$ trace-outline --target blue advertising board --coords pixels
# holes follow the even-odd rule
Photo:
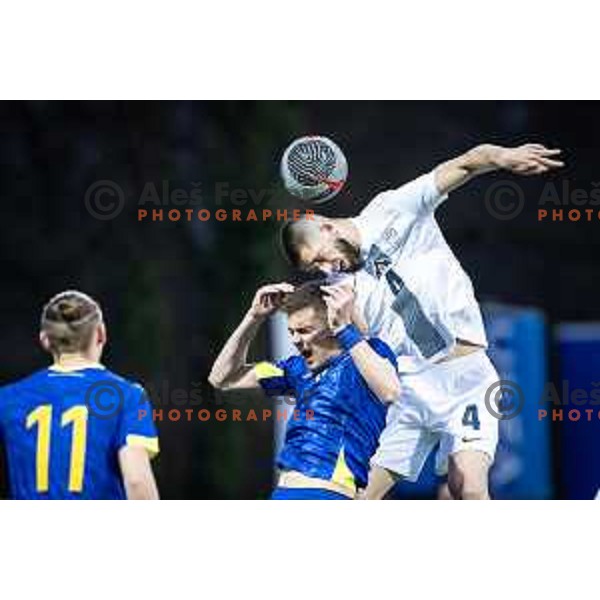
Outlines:
[[[591,499],[597,497],[600,486],[600,324],[596,323],[562,324],[558,329],[558,342],[560,354],[561,378],[559,393],[560,399],[560,407],[553,407],[556,411],[561,410],[560,419],[555,421],[560,437],[560,452],[561,495],[569,499]]]

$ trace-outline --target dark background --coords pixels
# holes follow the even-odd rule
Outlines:
[[[0,297],[2,382],[11,381],[47,364],[47,358],[37,346],[37,327],[41,307],[50,296],[66,288],[78,288],[96,297],[104,308],[110,339],[104,362],[114,370],[141,382],[164,399],[165,389],[200,389],[204,407],[213,409],[225,400],[214,395],[205,382],[211,363],[259,284],[286,277],[286,269],[275,249],[276,222],[138,222],[138,202],[147,183],[188,189],[201,181],[202,208],[216,209],[213,191],[217,182],[227,182],[231,188],[260,189],[276,181],[279,156],[291,139],[309,133],[328,135],[344,149],[350,166],[348,187],[322,211],[339,217],[353,214],[377,192],[405,182],[481,142],[511,145],[532,141],[563,149],[567,167],[544,178],[520,180],[528,201],[517,219],[502,222],[489,215],[482,198],[492,182],[513,176],[488,175],[455,192],[437,215],[451,245],[472,279],[480,299],[541,307],[550,322],[600,319],[596,257],[600,222],[537,222],[537,198],[548,179],[589,190],[600,177],[598,170],[599,103],[544,102],[0,102],[0,163],[2,290]],[[218,422],[213,419],[207,422],[158,422],[162,451],[155,465],[159,486],[164,498],[265,498],[271,487],[273,422]],[[102,221],[89,214],[84,201],[86,190],[98,180],[114,181],[123,191],[126,206],[116,218]],[[261,397],[245,397],[243,408],[265,406]],[[280,205],[300,209],[301,203],[284,197]],[[264,335],[255,354],[266,353]]]

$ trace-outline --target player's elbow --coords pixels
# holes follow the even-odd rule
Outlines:
[[[239,371],[223,371],[213,368],[209,375],[208,380],[209,384],[216,390],[224,392],[235,390],[238,386],[243,373]]]
[[[155,491],[152,488],[140,482],[132,482],[127,487],[127,496],[128,500],[158,500],[158,494],[153,492]]]
[[[150,457],[147,450],[140,446],[124,446],[119,453],[119,459],[126,495],[129,500],[148,500],[159,499],[158,489],[156,483],[152,470],[150,462]]]
[[[211,372],[208,377],[208,382],[211,386],[212,387],[217,390],[221,390],[223,385],[223,381],[217,374],[212,371]]]
[[[390,404],[398,400],[399,395],[399,391],[396,391],[391,389],[382,391],[379,395],[380,400],[386,404]]]
[[[141,476],[129,476],[125,482],[126,491],[128,500],[155,500],[159,499],[157,488],[152,478]]]
[[[218,391],[222,392],[226,392],[234,388],[234,385],[229,379],[218,376],[209,376],[208,381],[212,388]]]
[[[208,381],[211,386],[217,390],[224,391],[227,387],[227,378],[223,374],[213,367],[208,377]]]
[[[393,383],[387,384],[381,387],[378,394],[379,399],[383,402],[387,404],[392,403],[398,400],[400,395],[400,383]]]

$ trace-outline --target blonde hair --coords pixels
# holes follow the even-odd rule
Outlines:
[[[42,332],[46,335],[50,351],[55,354],[83,352],[89,348],[96,326],[103,321],[102,312],[97,302],[87,295],[79,291],[73,290],[67,290],[52,297],[43,308],[40,327]]]

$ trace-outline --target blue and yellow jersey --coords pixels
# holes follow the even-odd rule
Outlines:
[[[273,363],[264,362],[256,365],[255,371],[261,386],[267,394],[274,396],[282,395],[295,396],[297,417],[288,421],[284,446],[278,458],[278,468],[298,471],[308,476],[331,481],[352,489],[366,486],[370,459],[377,447],[379,436],[385,425],[386,407],[371,391],[356,367],[349,353],[345,352],[335,357],[312,372],[301,356],[295,356]],[[396,366],[396,358],[390,348],[379,339],[370,339],[369,343],[375,351]]]
[[[125,499],[125,491],[118,461],[118,450],[127,445],[144,446],[152,456],[158,453],[158,438],[152,418],[152,410],[142,387],[119,376],[98,364],[77,370],[62,371],[55,367],[47,368],[13,384],[0,388],[0,438],[5,446],[11,495],[14,499]]]

